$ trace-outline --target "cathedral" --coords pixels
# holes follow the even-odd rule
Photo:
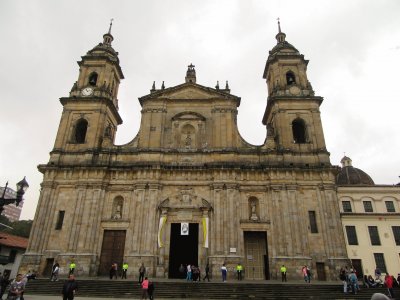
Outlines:
[[[139,98],[142,109],[140,129],[135,138],[125,145],[114,145],[116,131],[122,122],[118,107],[118,92],[121,81],[124,77],[118,56],[112,45],[111,25],[102,41],[79,60],[79,75],[68,96],[59,98],[63,109],[55,142],[48,162],[38,167],[43,176],[42,188],[28,247],[21,264],[21,270],[35,270],[44,275],[49,273],[55,261],[61,265],[61,274],[67,274],[69,262],[75,262],[77,275],[100,276],[108,274],[111,264],[115,262],[120,266],[126,261],[129,265],[128,275],[137,276],[137,270],[142,263],[146,266],[148,276],[160,278],[179,278],[179,265],[194,264],[203,269],[208,263],[214,276],[219,276],[221,267],[224,263],[229,269],[228,277],[233,276],[233,269],[239,262],[243,265],[246,279],[276,279],[281,265],[288,267],[288,278],[298,278],[302,266],[309,265],[318,280],[335,280],[339,271],[348,261],[337,196],[335,178],[339,168],[331,164],[324,137],[320,108],[324,98],[316,95],[307,77],[307,59],[287,40],[279,25],[276,44],[269,52],[263,75],[267,85],[268,100],[262,122],[265,126],[266,138],[262,145],[251,145],[240,136],[237,125],[237,116],[241,98],[231,93],[228,85],[209,87],[197,83],[195,65],[189,65],[181,84],[171,87],[151,88],[150,93]]]

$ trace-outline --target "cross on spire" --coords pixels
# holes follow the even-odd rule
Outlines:
[[[112,24],[113,20],[114,21],[113,17],[110,21],[110,24],[108,34],[111,34]]]

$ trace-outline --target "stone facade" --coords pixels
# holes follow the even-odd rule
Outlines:
[[[104,35],[104,41],[82,57],[78,81],[74,85],[69,96],[59,99],[64,107],[55,143],[48,163],[38,166],[44,176],[41,193],[28,248],[23,261],[23,269],[36,269],[43,273],[47,273],[56,259],[60,264],[62,273],[66,273],[68,264],[72,259],[77,265],[77,273],[92,276],[106,273],[109,263],[126,261],[130,266],[127,274],[136,275],[139,264],[144,263],[150,276],[174,277],[178,267],[176,259],[189,260],[180,262],[197,264],[203,269],[208,262],[214,276],[219,276],[221,264],[226,263],[231,278],[235,264],[241,262],[245,269],[245,278],[266,279],[279,277],[279,267],[284,263],[288,268],[288,278],[298,278],[301,266],[310,265],[319,279],[336,279],[338,271],[347,259],[345,243],[341,225],[335,182],[337,168],[331,165],[325,144],[319,108],[323,98],[315,96],[306,74],[307,62],[297,49],[285,41],[285,33],[278,32],[277,44],[270,52],[264,74],[268,87],[268,100],[263,120],[267,137],[264,144],[259,146],[250,145],[238,133],[236,120],[240,98],[231,94],[228,85],[223,89],[206,87],[196,83],[196,72],[193,65],[189,65],[184,83],[170,88],[152,89],[148,95],[138,98],[143,109],[139,134],[130,143],[120,146],[114,145],[115,133],[122,121],[118,112],[118,86],[123,77],[118,57],[111,44],[113,38],[110,32]],[[175,224],[189,223],[194,240],[180,245],[174,232]]]

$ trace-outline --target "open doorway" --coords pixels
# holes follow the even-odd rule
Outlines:
[[[171,232],[169,256],[169,270],[168,274],[169,278],[182,278],[182,274],[179,272],[179,268],[182,263],[185,267],[188,264],[194,265],[198,265],[198,241],[199,223],[189,223],[189,235],[181,235],[181,223],[171,223]]]

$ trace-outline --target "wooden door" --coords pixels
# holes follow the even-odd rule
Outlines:
[[[269,270],[265,270],[265,266],[269,265],[264,262],[268,259],[266,247],[266,237],[265,232],[244,232],[245,248],[245,259],[244,272],[246,280],[261,280],[266,279],[265,273],[269,273]]]
[[[351,260],[353,268],[354,269],[356,270],[357,277],[359,278],[363,278],[364,274],[363,273],[362,263],[361,259],[353,259]]]
[[[118,267],[118,272],[121,272],[124,254],[125,241],[126,237],[126,230],[104,230],[103,240],[101,253],[100,260],[100,264],[98,272],[99,275],[109,275],[109,271],[113,263],[117,263]]]
[[[321,281],[326,281],[325,267],[324,263],[320,262],[318,262],[316,263],[317,273],[317,277],[319,278],[315,278]]]

